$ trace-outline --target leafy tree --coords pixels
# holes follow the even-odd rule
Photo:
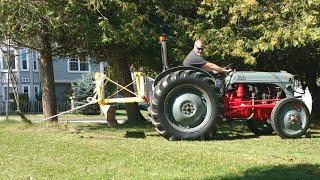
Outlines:
[[[85,8],[78,6],[71,1],[66,0],[48,1],[31,1],[18,0],[14,1],[0,1],[0,39],[4,40],[5,35],[9,33],[14,41],[17,45],[30,48],[36,50],[40,53],[41,86],[44,114],[45,118],[53,115],[57,113],[56,106],[52,58],[54,55],[64,55],[76,49],[75,47],[82,42],[81,29],[85,29],[87,25],[85,17],[81,16]],[[52,118],[51,121],[56,121],[58,118]]]
[[[88,52],[97,59],[109,60],[109,64],[116,68],[118,82],[125,86],[132,82],[129,66],[133,61],[133,59],[137,60],[142,59],[139,55],[142,55],[137,51],[144,49],[150,42],[150,37],[155,37],[155,32],[152,30],[147,32],[146,18],[142,12],[139,12],[137,5],[133,2],[117,1],[88,1],[87,7],[95,13],[93,19],[97,22],[95,28],[96,28],[95,35],[96,35],[98,31],[100,36],[94,36],[95,41],[90,41],[92,49]],[[134,122],[132,121],[140,122],[144,119],[140,112],[136,103],[128,103],[126,106],[129,122]],[[132,94],[126,91],[122,91],[123,95],[126,97],[134,96]],[[132,85],[128,87],[133,92],[133,87]]]
[[[116,67],[120,84],[126,85],[132,82],[129,69],[129,65],[134,64],[135,67],[143,67],[149,73],[159,72],[161,69],[160,47],[157,41],[160,34],[165,33],[169,35],[169,39],[170,49],[174,50],[169,52],[169,61],[171,65],[176,65],[181,63],[181,55],[185,56],[183,51],[179,49],[185,49],[186,41],[190,41],[190,37],[185,33],[189,24],[184,20],[184,16],[193,16],[196,9],[196,5],[195,1],[169,1],[161,0],[157,1],[151,0],[142,1],[122,0],[109,1],[95,0],[88,0],[86,5],[93,11],[98,18],[96,30],[94,31],[95,35],[99,34],[100,36],[95,36],[89,40],[94,45],[86,46],[92,48],[92,54],[98,59],[108,59],[113,66]],[[134,120],[143,119],[138,110],[136,103],[132,104],[126,104],[127,113],[130,120]],[[124,96],[133,96],[127,92],[123,92]],[[193,11],[184,11],[188,8]],[[132,85],[128,88],[133,90]]]
[[[273,1],[249,0],[251,1],[225,0],[211,0],[207,1],[202,1],[198,11],[199,18],[195,27],[188,33],[193,37],[202,37],[208,44],[205,52],[209,55],[215,55],[221,59],[235,59],[242,60],[247,64],[252,64],[254,69],[270,71],[285,69],[296,75],[308,85],[313,98],[313,113],[319,112],[320,89],[316,83],[316,79],[319,75],[320,71],[320,64],[319,57],[320,51],[319,47],[320,39],[320,17],[319,13],[320,5],[320,1],[316,0],[300,1],[289,0]]]

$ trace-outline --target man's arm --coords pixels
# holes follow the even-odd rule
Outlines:
[[[227,73],[233,71],[230,69],[223,68],[213,63],[208,62],[206,63],[202,66],[202,69],[207,70],[205,71],[216,73],[214,74],[219,73]]]

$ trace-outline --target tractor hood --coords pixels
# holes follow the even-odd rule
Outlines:
[[[293,84],[294,80],[294,76],[291,74],[285,71],[275,72],[264,72],[246,71],[235,71],[237,72],[233,72],[228,75],[225,80],[226,84],[243,83],[263,83],[280,84],[284,83],[289,84]]]

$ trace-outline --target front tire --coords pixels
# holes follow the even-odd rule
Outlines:
[[[179,70],[181,71],[174,72],[164,77],[154,88],[152,100],[152,121],[157,131],[168,140],[189,140],[210,138],[215,134],[217,127],[217,123],[222,117],[223,110],[222,97],[215,88],[213,79],[200,72],[189,70]]]
[[[302,136],[308,130],[310,123],[310,116],[309,111],[306,105],[300,100],[293,98],[285,98],[287,99],[282,99],[273,109],[271,115],[271,124],[274,130],[278,133],[281,138],[297,138]]]

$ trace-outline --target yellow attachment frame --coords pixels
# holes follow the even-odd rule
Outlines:
[[[105,76],[107,75],[100,73],[96,73],[95,76],[95,84],[96,88],[95,89],[97,96],[97,101],[103,113],[106,115],[108,110],[110,106],[110,104],[117,103],[125,103],[142,102],[146,102],[147,98],[145,97],[144,80],[144,76],[142,72],[135,72],[133,73],[136,85],[136,89],[137,93],[133,92],[127,88],[130,84],[126,85],[128,86],[123,86],[114,81]],[[111,97],[116,94],[117,93],[115,93],[107,98],[105,98],[105,91],[104,84],[105,86],[105,81],[108,81],[113,83],[119,87],[120,87],[120,90],[116,92],[118,92],[122,90],[126,90],[136,96],[134,97],[112,98]]]

